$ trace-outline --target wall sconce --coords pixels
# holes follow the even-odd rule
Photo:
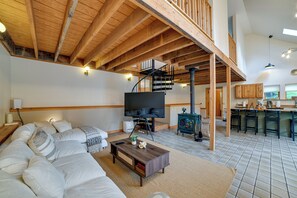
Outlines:
[[[50,118],[48,122],[52,124],[52,123],[56,121],[56,119],[54,118]]]
[[[84,73],[87,77],[88,76],[90,69],[90,68],[91,67],[88,66],[84,67]]]
[[[182,89],[183,88],[187,87],[187,84],[181,84]]]
[[[0,23],[0,32],[3,33],[7,30],[6,29],[5,25],[1,22]]]
[[[126,77],[128,81],[131,81],[133,76],[131,73],[129,74],[127,74]]]

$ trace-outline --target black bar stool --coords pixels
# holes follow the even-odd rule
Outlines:
[[[295,140],[295,125],[297,122],[297,112],[295,111],[291,111],[292,120],[291,118],[290,121],[290,135],[293,140],[294,142]]]
[[[249,128],[250,129],[251,129],[255,131],[255,136],[258,132],[258,114],[257,116],[258,110],[246,110],[245,113],[245,134]],[[248,122],[250,121],[253,121],[254,122],[254,126],[248,126]]]
[[[276,132],[279,140],[280,138],[280,111],[278,110],[265,110],[265,114],[264,131],[266,137],[267,135],[267,131],[274,132]],[[276,128],[270,129],[272,128],[267,128],[267,124],[269,123],[274,123],[276,124]]]
[[[233,127],[237,128],[237,132],[239,132],[241,128],[241,119],[240,110],[238,109],[231,109],[231,130]],[[235,123],[233,122],[236,121]]]

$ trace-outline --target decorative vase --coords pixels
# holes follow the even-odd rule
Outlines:
[[[130,137],[131,141],[132,146],[133,145],[136,145],[137,143],[137,136],[134,135]]]
[[[136,140],[131,142],[133,144],[131,145],[136,145]]]

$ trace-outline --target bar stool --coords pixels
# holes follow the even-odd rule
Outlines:
[[[267,135],[267,131],[274,132],[276,132],[279,140],[280,138],[280,111],[278,110],[265,110],[265,114],[264,131],[266,137]],[[267,124],[269,123],[274,123],[276,124],[276,128],[272,129],[271,128],[267,128]]]
[[[238,109],[231,109],[231,130],[233,127],[237,128],[237,132],[239,132],[241,128],[241,119],[240,110]],[[234,124],[234,119],[237,122],[235,123]]]
[[[255,136],[258,132],[258,114],[257,116],[258,110],[246,110],[245,115],[245,134],[249,128],[250,129],[251,129],[255,131]],[[248,122],[250,121],[253,121],[254,122],[254,126],[248,126]]]
[[[295,111],[291,111],[292,120],[291,118],[290,121],[290,135],[293,141],[295,141],[295,125],[297,122],[297,112]]]

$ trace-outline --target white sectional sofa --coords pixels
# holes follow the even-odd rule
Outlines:
[[[21,127],[14,132],[11,143],[0,152],[0,197],[26,198],[37,197],[43,197],[47,198],[54,197],[77,198],[81,197],[86,198],[124,198],[125,196],[117,186],[107,177],[105,172],[91,155],[87,152],[85,148],[79,141],[73,140],[55,141],[55,159],[50,161],[43,157],[38,157],[28,145],[27,142],[30,138],[35,130],[34,125],[30,124]]]

